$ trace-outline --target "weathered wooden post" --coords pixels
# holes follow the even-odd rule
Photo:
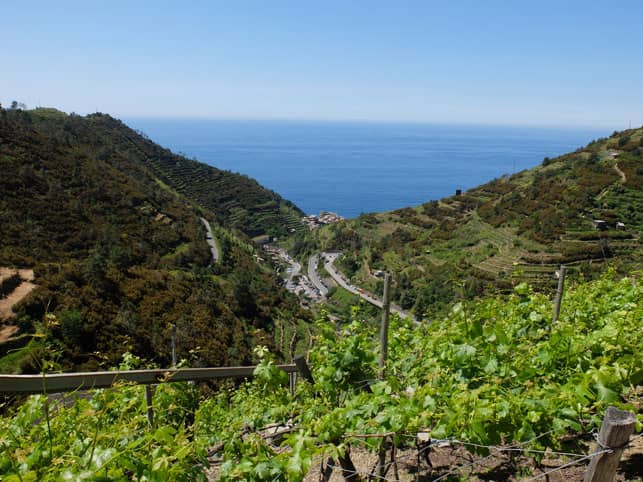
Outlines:
[[[176,343],[176,325],[174,322],[171,327],[171,348],[172,362],[172,366],[174,369],[177,365]]]
[[[378,379],[382,380],[384,379],[388,348],[388,332],[389,324],[390,302],[389,296],[390,284],[390,274],[385,272],[383,295],[382,318],[380,330],[380,346],[379,369]]]
[[[380,345],[379,368],[378,379],[383,381],[385,374],[385,370],[388,352],[388,333],[389,325],[390,303],[390,273],[385,273],[383,292],[382,317],[380,329]],[[387,449],[386,438],[384,438],[378,452],[378,461],[376,471],[378,477],[383,478],[385,474],[385,460]]]
[[[600,431],[598,435],[598,442],[595,453],[601,453],[592,458],[585,475],[584,482],[611,482],[614,478],[623,451],[634,429],[636,418],[632,412],[620,410],[610,406],[607,410],[602,423]],[[607,448],[608,452],[604,452]]]
[[[566,267],[562,264],[559,271],[558,284],[556,296],[555,300],[554,313],[552,321],[552,325],[557,322],[560,310],[561,304],[564,288],[564,283],[566,271]]]
[[[307,364],[305,357],[300,355],[294,358],[294,362],[298,370],[302,377],[310,383],[314,385],[314,379],[312,374]]]
[[[147,416],[150,427],[154,428],[154,417],[153,413],[152,394],[152,387],[149,385],[145,385],[145,393],[147,409]]]
[[[381,442],[381,445],[378,452],[378,460],[376,470],[376,474],[378,478],[382,479],[385,477],[387,470],[386,460],[387,446],[387,437],[384,437]]]

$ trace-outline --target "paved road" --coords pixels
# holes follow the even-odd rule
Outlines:
[[[213,262],[215,264],[219,263],[219,253],[214,236],[213,235],[210,224],[205,218],[201,217],[200,219],[206,228],[207,233],[206,236],[206,240],[210,248],[212,256]]]
[[[306,275],[300,275],[302,268],[301,264],[294,259],[287,253],[285,249],[276,247],[270,247],[269,251],[284,261],[289,265],[286,271],[286,289],[297,294],[303,294],[307,297],[315,301],[321,301],[323,295],[319,289],[314,285]],[[296,283],[293,279],[298,276]]]
[[[293,278],[298,275],[301,271],[301,264],[288,255],[286,254],[284,258],[290,265],[290,267],[286,269],[288,276],[288,282],[292,281]]]
[[[326,296],[328,293],[328,289],[323,283],[319,277],[317,270],[317,266],[319,258],[319,254],[314,254],[316,255],[311,256],[308,263],[308,272],[309,278],[322,295],[322,296]]]
[[[324,265],[325,268],[333,279],[342,287],[350,292],[359,296],[366,301],[382,309],[384,302],[372,294],[367,292],[348,283],[342,275],[338,272],[334,266],[335,260],[343,253],[322,253],[322,255],[326,261]],[[391,303],[390,308],[391,312],[398,314],[402,318],[413,318],[410,313]]]
[[[290,266],[286,269],[287,278],[286,279],[287,284],[292,282],[293,278],[298,275],[301,271],[301,264],[299,263],[289,255],[285,249],[275,247],[274,252],[278,256]]]

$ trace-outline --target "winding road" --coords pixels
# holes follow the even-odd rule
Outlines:
[[[308,263],[308,274],[311,281],[319,291],[324,298],[328,293],[328,289],[323,283],[319,277],[317,270],[317,266],[319,259],[319,254],[314,254],[316,255],[311,256]]]
[[[321,253],[322,257],[326,260],[324,266],[326,270],[335,281],[341,286],[348,291],[359,296],[359,297],[381,309],[383,308],[383,301],[372,294],[367,292],[348,283],[342,275],[335,268],[334,263],[337,258],[343,254],[339,252],[335,252],[333,253]],[[391,312],[396,314],[405,319],[410,318],[417,322],[410,313],[391,303],[390,308]]]
[[[290,266],[287,270],[288,278],[288,282],[291,282],[295,276],[299,275],[301,271],[301,264],[289,256],[287,254],[286,260],[290,265]]]
[[[213,263],[215,264],[219,263],[220,256],[219,251],[216,244],[215,238],[214,238],[210,224],[204,217],[200,217],[201,222],[203,223],[205,227],[207,232],[206,236],[206,240],[209,246],[212,255]]]
[[[287,263],[285,285],[286,289],[297,294],[302,294],[315,301],[321,301],[324,295],[306,274],[301,274],[302,267],[300,263],[290,256],[285,249],[276,247],[270,247],[268,251],[286,263]]]

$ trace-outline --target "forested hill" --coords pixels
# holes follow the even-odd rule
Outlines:
[[[52,109],[20,110],[0,109],[0,268],[34,268],[37,289],[15,308],[18,317],[6,322],[21,328],[10,344],[0,342],[0,370],[39,371],[38,362],[51,355],[64,367],[114,365],[125,350],[166,365],[169,359],[169,324],[177,323],[179,356],[188,356],[190,350],[197,350],[195,364],[221,365],[249,361],[251,348],[257,342],[272,344],[272,328],[284,320],[293,324],[302,316],[297,299],[281,288],[271,269],[258,262],[246,237],[216,224],[236,227],[250,234],[283,230],[283,213],[293,217],[298,210],[250,179],[198,164],[164,150],[109,116],[97,114],[84,117],[68,115]],[[200,215],[211,220],[222,256],[221,262],[213,266]],[[193,171],[206,173],[200,186],[210,191],[192,196],[187,180]]]
[[[241,231],[250,236],[262,234],[286,235],[290,227],[297,226],[303,213],[295,205],[260,185],[255,180],[243,175],[222,170],[175,154],[149,140],[145,135],[130,128],[120,121],[108,115],[99,113],[86,116],[68,115],[54,109],[37,109],[30,111],[6,112],[14,119],[8,125],[14,125],[18,122],[29,123],[36,132],[45,133],[64,145],[81,144],[85,155],[104,161],[118,161],[118,168],[139,176],[144,170],[147,178],[155,177],[160,186],[166,185],[215,214],[218,223]]]
[[[301,227],[301,219],[304,213],[290,201],[283,198],[278,194],[262,186],[255,180],[245,175],[215,168],[206,164],[177,155],[149,140],[145,134],[131,129],[121,122],[107,115],[96,114],[88,117],[92,122],[92,128],[104,137],[102,143],[122,146],[131,158],[139,161],[149,167],[158,179],[187,198],[209,210],[215,214],[219,223],[227,227],[237,229],[251,237],[265,234],[284,236]]]
[[[615,133],[608,138],[600,139],[574,152],[553,159],[545,158],[539,167],[502,177],[458,195],[391,212],[365,215],[315,232],[293,245],[300,254],[321,249],[344,250],[343,268],[356,284],[381,293],[381,281],[372,274],[378,270],[387,270],[395,274],[395,302],[419,315],[447,306],[454,298],[466,298],[492,291],[507,289],[523,280],[547,290],[555,286],[555,272],[560,264],[569,264],[571,275],[589,277],[609,264],[623,267],[624,271],[641,267],[642,254],[640,237],[643,226],[643,127]]]

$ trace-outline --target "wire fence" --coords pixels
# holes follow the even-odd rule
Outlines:
[[[349,480],[356,477],[393,482],[400,482],[398,462],[415,457],[414,475],[417,481],[422,467],[422,456],[429,466],[421,479],[437,482],[459,473],[484,467],[492,459],[508,456],[511,461],[514,454],[538,457],[558,457],[565,458],[559,466],[546,470],[536,463],[531,469],[543,471],[521,480],[532,481],[544,478],[548,479],[550,475],[620,450],[626,447],[603,447],[598,433],[593,433],[599,449],[590,454],[582,454],[529,447],[533,442],[564,429],[548,431],[527,441],[508,445],[493,446],[460,440],[455,438],[432,439],[428,430],[418,433],[346,434],[343,441],[350,445],[355,439],[382,438],[382,446],[376,466],[369,470],[348,470],[334,461],[324,465],[323,458],[320,465],[320,480],[327,480],[326,475],[338,469],[344,478]],[[134,370],[115,372],[39,375],[0,375],[0,392],[14,392],[33,393],[41,390],[44,382],[48,389],[67,391],[85,388],[113,387],[116,381],[127,381],[146,385],[146,396],[150,384],[171,381],[199,380],[224,377],[250,377],[255,367],[223,367],[221,368],[153,370]],[[454,447],[464,447],[469,459],[466,463],[451,463],[446,472],[430,477],[435,471],[429,457],[431,451],[435,448]],[[299,372],[305,378],[311,376],[307,367],[299,366],[300,359],[295,364],[278,366],[290,375]],[[148,417],[153,427],[151,392],[148,393]],[[473,453],[477,449],[489,451],[488,455],[475,459]],[[395,438],[407,439],[401,451],[395,442]],[[639,434],[624,440],[629,444],[643,435]],[[371,380],[363,380],[366,387]],[[292,426],[286,432],[298,429]],[[393,469],[393,476],[386,476]],[[408,449],[414,445],[416,450]],[[421,433],[425,438],[419,439]]]
[[[534,481],[539,479],[546,478],[552,474],[583,463],[601,455],[612,452],[612,449],[606,449],[587,455],[567,453],[566,452],[546,451],[499,447],[495,446],[483,446],[492,452],[488,455],[464,464],[455,466],[446,472],[430,479],[432,482],[436,482],[447,479],[451,476],[479,466],[482,466],[491,459],[498,456],[499,453],[510,451],[519,451],[529,453],[540,453],[555,456],[576,457],[576,459],[544,472],[522,480],[525,482]],[[345,479],[349,479],[358,476],[365,477],[369,480],[378,480],[390,482],[402,482],[410,480],[396,477],[390,477],[378,475],[372,471],[362,470],[349,471],[337,465],[333,464],[333,468],[339,470]],[[401,460],[414,457],[419,457],[425,452],[430,450],[431,446],[424,446],[415,453],[410,453],[399,455],[393,460],[386,463],[383,468],[385,473],[389,471],[392,466]],[[467,445],[473,445],[457,441],[453,441]],[[476,444],[472,444],[480,448],[482,445]],[[416,466],[416,471],[420,468]],[[417,477],[419,472],[415,472]]]
[[[537,436],[529,440],[505,446],[493,446],[464,441],[453,438],[445,439],[431,439],[427,442],[420,445],[416,444],[416,451],[407,451],[395,454],[398,448],[394,443],[391,447],[392,455],[389,460],[382,465],[378,464],[370,470],[363,469],[347,470],[331,459],[321,458],[318,475],[320,481],[326,481],[336,469],[345,480],[353,480],[358,477],[368,480],[395,482],[404,482],[412,479],[419,480],[441,481],[460,473],[465,473],[468,477],[473,469],[484,468],[489,469],[488,465],[491,460],[515,453],[521,453],[528,456],[532,454],[543,456],[569,458],[574,459],[545,471],[537,466],[532,469],[543,471],[519,480],[526,482],[547,479],[553,474],[588,462],[597,457],[614,452],[614,449],[598,447],[601,449],[589,454],[584,454],[562,451],[534,449],[528,446],[542,438],[557,432],[553,430]],[[421,475],[421,459],[437,447],[443,448],[448,447],[454,448],[457,447],[483,449],[490,451],[488,455],[459,464],[455,464],[445,472],[430,477],[434,470],[432,466],[427,467],[427,471]],[[398,433],[385,433],[383,434],[347,434],[345,439],[366,438],[381,438],[385,440],[394,436],[400,436],[417,442],[418,434]],[[413,474],[407,471],[407,478],[403,479],[399,476],[398,463],[406,459],[416,459],[416,464],[413,468]],[[638,433],[629,438],[628,446],[643,435]],[[386,476],[391,469],[395,470],[392,476]]]

